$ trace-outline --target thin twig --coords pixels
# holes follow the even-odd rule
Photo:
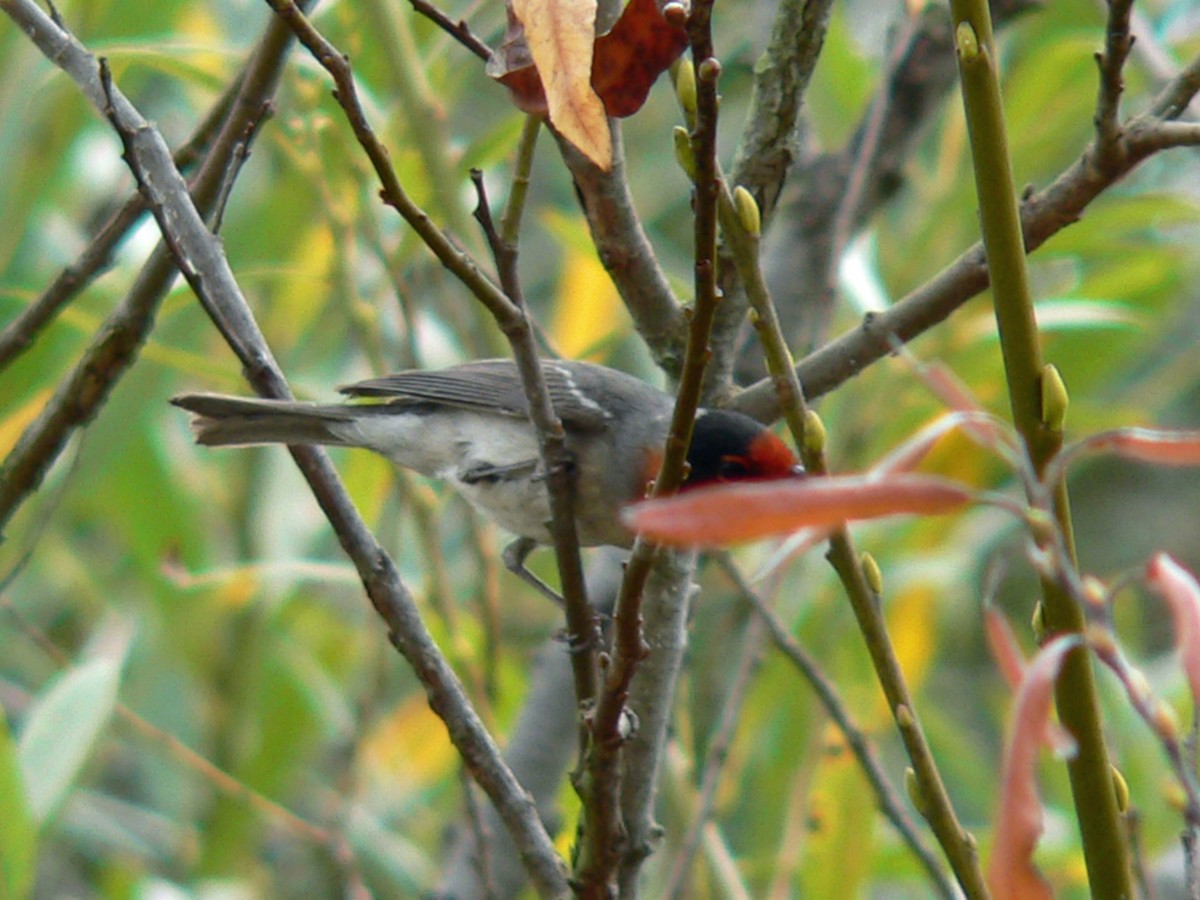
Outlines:
[[[676,900],[682,900],[690,895],[689,874],[714,809],[718,789],[747,694],[762,660],[762,647],[767,631],[762,618],[750,619],[744,630],[738,660],[733,670],[726,694],[711,735],[701,769],[700,784],[695,806],[690,813],[690,822],[677,851],[663,896]]]
[[[660,577],[674,568],[676,582],[665,579],[659,608],[651,616],[657,630],[643,635],[642,602],[655,560],[656,548],[638,538],[619,593],[614,620],[613,652],[592,724],[596,740],[587,775],[606,790],[596,792],[596,815],[614,834],[628,836],[622,843],[605,845],[603,833],[590,834],[576,870],[595,891],[607,887],[613,864],[620,863],[618,881],[621,895],[635,897],[638,872],[652,849],[656,829],[652,801],[678,665],[681,661],[681,632],[688,602],[691,558],[664,556],[659,562]],[[686,24],[697,85],[697,114],[690,140],[695,161],[694,226],[694,300],[675,405],[662,462],[650,495],[666,496],[680,487],[692,428],[704,385],[710,338],[719,303],[716,278],[717,197],[720,189],[716,154],[719,63],[713,54],[711,27],[712,0],[693,4]],[[617,789],[618,759],[631,680],[647,650],[647,639],[656,651],[653,695],[645,698],[652,706],[637,710],[642,724],[635,746],[639,762],[626,761],[620,800],[622,821],[608,826],[609,805]]]
[[[490,47],[471,32],[465,20],[453,21],[438,9],[426,0],[409,0],[414,10],[427,18],[456,40],[475,55],[485,62],[489,60],[493,52]]]
[[[1133,0],[1111,0],[1108,7],[1104,49],[1094,54],[1099,72],[1099,86],[1095,112],[1096,146],[1099,153],[1106,156],[1120,152],[1120,101],[1124,88],[1123,70],[1134,42],[1130,23]]]
[[[491,248],[503,290],[521,312],[521,327],[505,329],[525,388],[531,420],[535,426],[551,509],[551,531],[561,582],[577,701],[582,706],[590,705],[596,696],[597,684],[596,652],[598,648],[599,620],[588,603],[575,514],[576,495],[575,468],[566,445],[565,432],[549,398],[517,269],[517,245],[503,238],[492,220],[481,171],[475,170],[471,175],[479,199],[475,213]],[[581,732],[581,744],[587,736]]]
[[[765,624],[776,648],[788,659],[811,688],[825,712],[839,729],[873,791],[878,808],[921,864],[942,897],[957,898],[958,893],[935,854],[926,844],[906,808],[904,800],[888,779],[883,766],[864,731],[857,725],[832,681],[826,677],[819,664],[792,636],[787,627],[747,581],[728,553],[714,554],[715,562],[733,583],[743,598]]]
[[[45,291],[0,331],[0,371],[5,368],[34,342],[36,337],[68,303],[107,269],[117,248],[147,211],[145,200],[135,190],[100,228],[83,252],[57,276]],[[209,152],[209,147],[228,118],[245,79],[245,71],[240,71],[189,138],[174,154],[175,164],[183,171],[189,170]]]
[[[429,695],[431,707],[445,720],[451,739],[473,775],[497,807],[541,896],[559,897],[567,892],[564,869],[531,801],[503,761],[498,748],[472,708],[461,685],[422,622],[411,597],[392,562],[361,521],[325,452],[312,446],[289,448],[346,552],[354,562],[374,608],[387,623],[393,643],[407,659]],[[103,66],[70,35],[59,28],[30,0],[0,0],[0,8],[14,18],[47,56],[74,78],[88,98],[117,127],[130,167],[149,200],[159,227],[189,285],[242,363],[249,380],[264,397],[289,398],[291,393],[242,295],[220,245],[196,211],[162,137],[111,82]]]
[[[876,596],[865,575],[862,562],[845,524],[831,532],[827,558],[839,577],[856,618],[872,662],[913,768],[927,810],[926,817],[968,897],[983,897],[986,893],[974,841],[960,824],[923,731]],[[805,397],[784,338],[779,319],[759,264],[760,222],[749,210],[740,210],[726,191],[719,197],[723,228],[755,315],[753,320],[763,347],[772,384],[785,419],[811,476],[828,475],[829,468],[819,430],[810,434]]]

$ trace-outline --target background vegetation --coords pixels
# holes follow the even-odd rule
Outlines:
[[[181,279],[168,293],[137,361],[29,498],[15,502],[0,547],[0,700],[10,733],[0,763],[17,753],[34,792],[37,896],[141,896],[155,889],[243,896],[412,895],[453,882],[452,833],[481,801],[410,668],[399,658],[299,474],[281,448],[218,453],[192,446],[185,417],[166,400],[184,389],[247,392],[238,363]],[[703,564],[660,782],[661,843],[644,868],[645,897],[685,884],[686,896],[929,896],[930,880],[882,816],[839,732],[720,569]],[[410,365],[433,367],[506,351],[488,317],[378,195],[378,184],[330,92],[329,77],[301,47],[290,54],[273,108],[230,194],[220,233],[229,262],[297,396],[330,398],[333,386]],[[798,358],[922,285],[979,238],[962,104],[956,90],[880,91],[919,31],[950,20],[947,10],[836,4],[803,111],[795,158],[806,167],[784,193],[763,259]],[[1070,436],[1130,423],[1200,428],[1197,280],[1200,167],[1193,147],[1155,154],[1030,257],[1044,350],[1071,388]],[[1003,576],[996,599],[1025,641],[1038,590],[1021,531],[1009,517],[983,509],[958,516],[863,526],[853,534],[884,571],[886,620],[951,799],[987,858],[1009,693],[984,643],[980,608],[999,560]],[[499,568],[500,535],[439,486],[405,476],[363,452],[335,452],[335,462],[366,521],[389,551],[488,726],[507,737],[525,705],[552,703],[532,688],[544,666],[561,666],[560,613]],[[312,21],[351,60],[365,106],[407,192],[479,259],[487,259],[467,170],[481,168],[496,204],[507,196],[523,119],[475,58],[401,2],[321,2]],[[0,35],[0,325],[16,321],[84,248],[134,186],[112,129],[6,17]],[[63,2],[58,13],[173,148],[183,144],[242,67],[272,13],[264,3]],[[521,279],[534,316],[562,355],[599,360],[665,384],[597,256],[557,144],[545,135],[538,143],[520,249]],[[1073,164],[1091,141],[1106,10],[1087,0],[1062,0],[1005,17],[1000,30],[1005,107],[1017,184],[1043,187]],[[1159,549],[1200,568],[1200,484],[1193,473],[1104,460],[1072,478],[1081,568],[1117,582]],[[769,584],[773,608],[831,680],[897,786],[907,762],[837,578],[814,550]],[[96,278],[0,370],[0,452],[9,453],[137,279],[159,235],[146,216]],[[677,106],[665,77],[623,129],[630,191],[661,265],[679,296],[691,296],[690,184],[672,155]],[[1098,675],[1110,752],[1129,785],[1138,862],[1165,898],[1183,890],[1179,800],[1159,743],[1129,707],[1116,680]],[[884,358],[818,401],[836,470],[863,470],[944,409],[905,360]],[[847,218],[833,306],[810,302],[822,289],[788,267],[808,255],[823,164],[852,162],[873,109],[892,97],[914,106]],[[716,51],[722,62],[720,158],[730,168],[775,10],[760,3],[721,0],[714,9]],[[992,309],[980,298],[911,342],[912,354],[948,366],[989,410],[1008,414]],[[1189,2],[1142,4],[1144,33],[1126,69],[1125,109],[1135,114],[1200,48],[1200,15]],[[1124,648],[1187,721],[1191,708],[1162,603],[1132,583],[1117,596],[1114,621]],[[1062,896],[1086,896],[1086,880],[1065,769],[1049,759],[1040,774],[1048,821],[1037,860]],[[943,439],[924,468],[983,486],[1009,487],[1010,474],[966,439]],[[574,838],[579,800],[557,775],[551,833],[564,851]],[[495,45],[504,27],[501,5],[446,9]],[[674,873],[707,784],[713,808],[688,872]],[[741,571],[753,574],[774,548],[764,544],[738,552]],[[745,381],[762,369],[752,337],[738,369]],[[12,832],[0,859],[24,859]],[[551,553],[541,553],[536,568],[554,581]],[[558,674],[557,697],[570,701],[569,674]]]

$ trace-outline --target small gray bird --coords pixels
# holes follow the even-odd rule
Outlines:
[[[538,445],[515,364],[510,360],[486,360],[433,371],[412,370],[343,387],[340,393],[374,402],[326,404],[244,398],[200,393],[177,396],[170,402],[192,413],[197,442],[203,445],[308,444],[363,447],[383,455],[397,465],[449,483],[478,511],[518,537],[504,552],[505,566],[542,591],[557,596],[523,567],[534,546],[551,542],[549,500],[541,470]],[[656,475],[673,408],[673,398],[627,374],[593,363],[545,360],[542,368],[552,403],[562,423],[576,470],[576,517],[580,544],[630,546],[634,535],[620,523],[620,509],[644,496],[647,483]],[[778,437],[747,415],[716,409],[700,409],[695,423],[684,489],[713,482],[791,477],[803,472],[794,454]]]

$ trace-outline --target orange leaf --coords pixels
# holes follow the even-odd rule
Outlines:
[[[1025,674],[1025,665],[1023,657],[1007,620],[995,607],[988,605],[984,610],[985,632],[989,648],[1006,682],[1013,691],[1018,690]]]
[[[986,642],[1007,684],[1014,691],[1019,690],[1026,674],[1026,665],[1016,639],[1006,618],[995,607],[989,605],[984,608]],[[1074,738],[1057,722],[1047,718],[1042,740],[1060,759],[1074,755],[1077,749]]]
[[[1172,431],[1142,428],[1125,428],[1099,434],[1085,440],[1081,443],[1089,450],[1110,450],[1121,456],[1150,463],[1183,466],[1200,465],[1200,431]]]
[[[1006,751],[994,843],[987,874],[988,885],[995,900],[1052,900],[1052,889],[1033,863],[1032,856],[1042,829],[1042,811],[1035,778],[1037,755],[1050,715],[1054,685],[1065,654],[1080,644],[1078,635],[1063,635],[1053,640],[1040,651],[1026,670],[1016,699],[1009,742]]]
[[[679,56],[688,44],[684,29],[667,23],[655,0],[631,0],[612,29],[606,34],[596,39],[591,59],[590,83],[609,116],[627,117],[642,107],[653,83]],[[486,65],[488,74],[507,86],[517,107],[530,114],[547,116],[549,106],[541,78],[521,23],[513,14],[509,6],[509,25],[504,41]],[[550,120],[560,127],[551,113]]]
[[[609,115],[616,117],[629,117],[643,105],[654,82],[682,53],[688,42],[684,29],[666,23],[656,0],[630,0],[611,31],[597,40],[592,73],[592,84],[602,99]]]
[[[731,483],[691,490],[674,497],[644,501],[628,507],[623,513],[625,524],[656,542],[677,546],[723,546],[791,532],[804,527],[830,525],[852,520],[877,518],[900,514],[933,514],[947,512],[968,502],[974,494],[963,484],[932,476],[906,474],[873,479],[850,475],[809,479]]]
[[[603,103],[591,84],[595,22],[597,0],[512,0],[512,11],[523,26],[529,50],[545,91],[549,122],[597,166],[606,170],[612,167],[611,135]]]
[[[1172,613],[1177,646],[1195,703],[1200,703],[1200,586],[1193,575],[1173,560],[1169,555],[1161,553],[1153,557],[1147,566],[1147,578],[1153,588],[1167,601]]]

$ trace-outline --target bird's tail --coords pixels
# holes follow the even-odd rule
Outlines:
[[[342,405],[320,405],[303,402],[246,398],[198,393],[175,396],[170,403],[193,413],[192,425],[198,444],[212,446],[247,445],[275,443],[298,444],[347,445],[351,443],[345,433],[345,425],[355,417],[353,408]]]

